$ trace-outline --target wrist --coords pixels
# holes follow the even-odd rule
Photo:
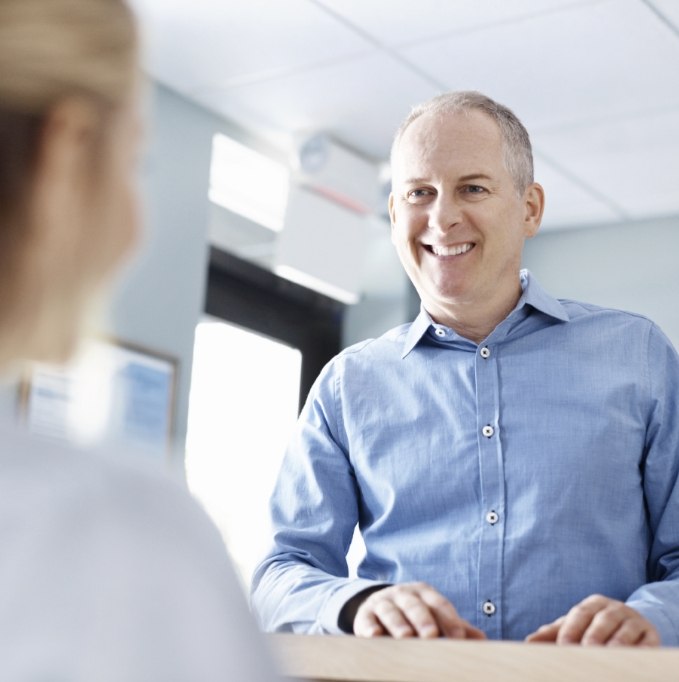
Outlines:
[[[364,601],[373,593],[390,586],[388,583],[376,586],[372,586],[361,591],[352,597],[345,603],[340,612],[338,618],[338,625],[341,630],[348,634],[354,634],[353,624],[358,610]]]

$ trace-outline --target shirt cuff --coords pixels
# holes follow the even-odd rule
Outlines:
[[[348,634],[339,627],[339,616],[342,609],[349,600],[360,592],[370,588],[386,587],[392,584],[380,581],[376,581],[365,579],[354,579],[346,582],[332,593],[322,608],[319,620],[321,627],[326,634],[343,635]]]
[[[650,604],[646,601],[636,600],[626,602],[626,605],[634,609],[654,625],[657,630],[660,637],[662,646],[679,646],[679,637],[677,631],[672,622],[664,612],[658,605]]]

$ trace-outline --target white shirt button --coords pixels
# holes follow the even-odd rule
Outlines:
[[[480,349],[480,353],[481,357],[485,359],[489,358],[491,353],[489,348],[484,346],[484,347]]]
[[[495,511],[491,510],[486,515],[486,520],[489,524],[493,525],[497,523],[499,519],[499,515]]]
[[[488,600],[483,603],[482,607],[483,613],[487,615],[488,616],[492,616],[496,611],[496,607],[492,601]]]
[[[483,437],[484,435],[487,439],[493,436],[494,432],[494,428],[491,425],[487,425],[483,427],[482,431]]]
[[[440,328],[436,328],[435,330],[435,334],[440,337],[442,337],[446,336],[446,331]]]

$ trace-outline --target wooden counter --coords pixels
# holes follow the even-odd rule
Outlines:
[[[679,648],[645,649],[567,646],[505,642],[482,642],[443,640],[398,640],[383,638],[369,640],[346,636],[312,636],[285,634],[267,635],[284,676],[289,678],[317,682],[478,682],[484,681],[511,682],[679,682]]]

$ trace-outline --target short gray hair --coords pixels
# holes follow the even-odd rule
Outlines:
[[[391,150],[391,162],[393,167],[396,151],[405,132],[412,122],[424,114],[432,114],[441,116],[475,110],[482,111],[493,119],[499,127],[504,144],[504,161],[518,191],[522,192],[534,181],[532,148],[527,130],[515,114],[507,107],[476,91],[457,91],[439,95],[414,107],[398,129],[395,135]]]

